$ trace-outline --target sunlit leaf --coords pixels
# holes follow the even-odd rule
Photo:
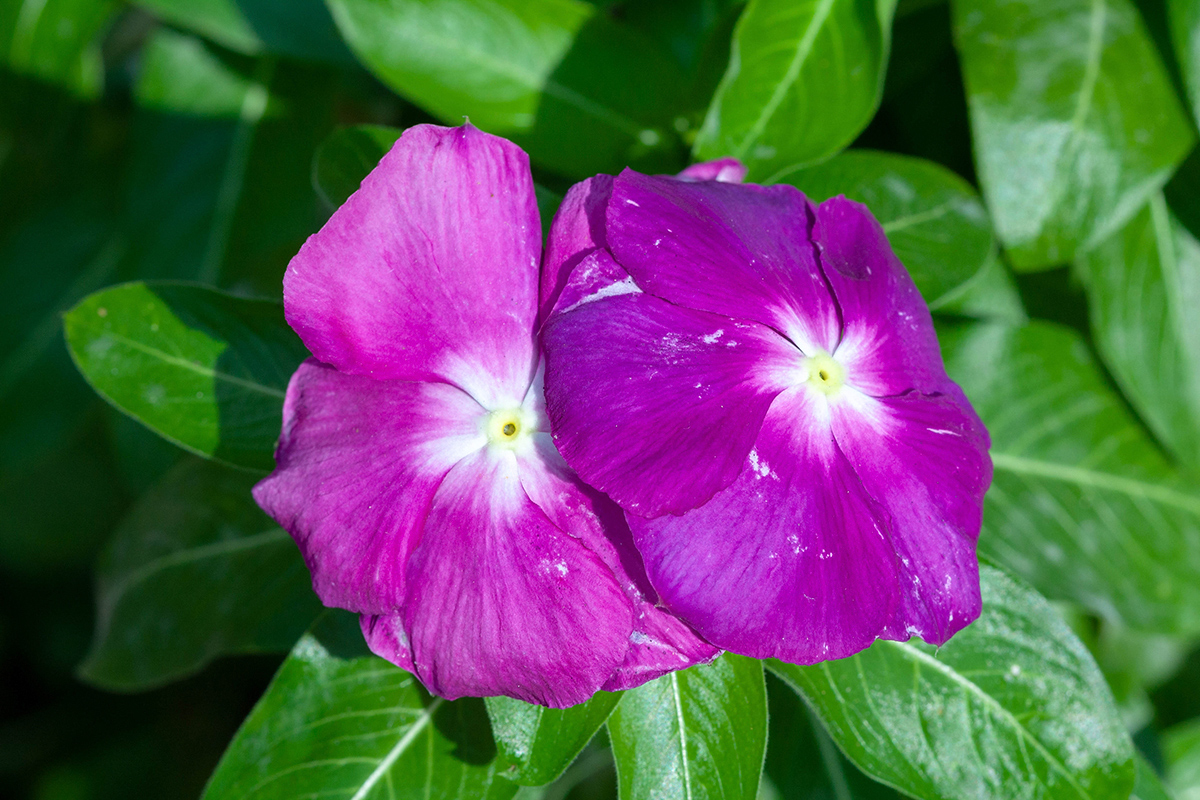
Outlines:
[[[774,672],[803,693],[845,754],[867,773],[915,797],[952,800],[1023,797],[1086,799],[1128,798],[1135,782],[1134,752],[1103,678],[1085,647],[1044,599],[993,568],[982,568],[984,610],[981,618],[940,648],[912,642],[880,641],[856,656],[806,667],[768,662]]]
[[[64,317],[67,341],[78,368],[97,391],[114,405],[173,442],[200,455],[252,469],[269,470],[273,465],[273,449],[281,427],[283,397],[289,378],[306,354],[302,344],[284,321],[281,303],[239,298],[196,285],[131,283],[107,289],[89,296]]]
[[[1192,0],[1166,0],[1173,43],[1176,57],[1182,72],[1193,114],[1196,120],[1200,122],[1200,4]]]
[[[551,782],[562,774],[604,724],[620,699],[620,694],[600,691],[587,702],[565,709],[551,709],[506,697],[488,697],[486,703],[501,760],[509,765],[501,774],[519,784],[535,786]]]
[[[882,93],[895,0],[750,0],[736,27],[727,71],[716,92],[693,149],[699,159],[733,156],[748,164],[751,180],[772,182],[781,171],[814,163],[846,147],[873,117]]]
[[[1151,40],[1130,0],[957,0],[952,6],[968,96],[977,169],[999,238],[1018,269],[1039,269],[1066,262],[1125,223],[1169,176],[1191,147],[1195,138]]]

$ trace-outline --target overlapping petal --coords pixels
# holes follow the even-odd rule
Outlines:
[[[539,298],[542,320],[548,317],[573,270],[587,254],[606,246],[605,217],[612,190],[613,176],[600,174],[574,185],[568,191],[554,217],[543,260],[540,282]]]
[[[822,275],[810,237],[813,215],[811,203],[794,187],[737,185],[712,181],[692,182],[642,175],[626,169],[614,182],[607,218],[608,249],[644,291],[681,306],[758,322],[784,333],[805,352],[831,351],[837,343],[841,327],[837,308]]]
[[[487,403],[492,384],[507,394],[523,395],[536,359],[533,335],[537,297],[537,273],[541,233],[527,157],[517,146],[467,125],[452,129],[422,124],[407,130],[358,190],[304,246],[290,264],[283,282],[287,319],[316,357],[344,372],[382,378],[450,381]]]
[[[367,613],[386,613],[399,606],[405,595],[407,559],[420,536],[425,514],[442,479],[458,460],[486,443],[477,423],[484,410],[468,395],[451,385],[379,380],[344,373],[311,358],[298,369],[289,385],[285,401],[283,428],[276,454],[277,469],[254,488],[255,501],[295,537],[312,574],[315,591],[324,604]]]
[[[682,512],[701,504],[736,479],[771,401],[781,388],[771,371],[795,358],[794,348],[775,332],[755,323],[739,322],[707,312],[682,308],[646,294],[627,294],[595,300],[553,317],[543,332],[547,356],[547,403],[557,446],[584,481],[608,494],[627,510],[645,516]]]
[[[679,517],[667,516],[646,520],[630,515],[631,526],[651,579],[665,605],[722,648],[756,657],[777,657],[796,664],[844,657],[867,647],[894,613],[897,594],[897,559],[889,536],[887,514],[865,491],[854,470],[834,441],[826,401],[802,387],[785,392],[774,401],[738,480],[706,504]]]

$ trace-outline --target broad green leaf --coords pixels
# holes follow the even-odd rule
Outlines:
[[[985,499],[983,530],[979,543],[980,553],[1019,574],[1052,599],[1070,599],[1101,616],[1140,631],[1181,634],[1200,631],[1200,503],[1197,485],[1185,481],[1168,463],[1107,384],[1082,340],[1069,330],[1040,322],[1016,328],[999,325],[945,326],[939,332],[948,372],[963,388],[991,434],[995,479]]]
[[[762,772],[767,732],[767,700],[761,662],[727,653],[711,663],[668,674],[624,694],[607,725],[617,768],[620,797],[624,800],[647,798],[701,800],[705,798],[755,800]]]
[[[1200,4],[1193,0],[1166,0],[1173,45],[1186,87],[1194,118],[1200,123]]]
[[[1183,463],[1200,475],[1200,328],[1195,323],[1195,310],[1200,307],[1200,243],[1171,215],[1161,194],[1156,194],[1142,211],[1121,230],[1076,261],[1087,290],[1092,329],[1099,351],[1129,400],[1159,440]]]
[[[487,697],[486,703],[501,762],[510,765],[500,774],[521,785],[537,786],[549,783],[559,777],[571,764],[608,718],[622,695],[603,691],[597,693],[587,702],[565,709],[551,709],[506,697]]]
[[[295,58],[338,63],[351,63],[352,56],[338,35],[329,12],[321,0],[132,0],[171,25],[199,33],[233,50],[247,54],[277,53]]]
[[[418,800],[502,800],[514,796],[518,786],[498,776],[496,754],[483,701],[475,697],[451,702],[429,696],[412,675],[367,652],[355,616],[337,611],[326,613],[298,642],[224,754],[203,796],[203,800],[292,800],[301,796],[350,800]]]
[[[1130,0],[957,0],[953,4],[957,42],[966,83],[978,173],[998,235],[1017,269],[1034,270],[1065,262],[1123,225],[1165,181],[1193,144],[1194,137],[1167,74]]]
[[[1172,796],[1167,790],[1153,768],[1139,752],[1135,757],[1137,774],[1134,790],[1129,800],[1172,800]],[[1185,795],[1177,800],[1195,800],[1195,798],[1189,798]]]
[[[15,71],[58,84],[82,96],[90,98],[99,96],[103,87],[104,67],[101,55],[100,40],[118,8],[115,0],[13,0],[0,5],[0,63]]]
[[[916,797],[934,799],[1009,800],[1014,797],[1107,799],[1128,798],[1136,780],[1132,745],[1121,724],[1108,689],[1088,651],[1045,599],[992,568],[981,569],[983,616],[939,649],[918,642],[879,641],[857,656],[807,667],[769,662],[770,668],[804,695],[844,753],[865,772]]]
[[[263,97],[251,98],[251,102],[265,103],[265,88],[256,86],[253,77],[225,62],[199,38],[178,33],[163,27],[152,35],[143,48],[139,78],[135,86],[134,96],[140,106],[164,112],[202,117],[239,118],[250,92],[259,92]]]
[[[1012,276],[997,253],[992,256],[984,266],[971,280],[940,298],[933,310],[942,314],[954,314],[969,317],[1002,321],[1012,324],[1022,324],[1028,320],[1021,297]]]
[[[750,0],[735,29],[729,64],[695,141],[694,152],[699,160],[733,155],[748,165],[750,179],[770,183],[782,171],[820,161],[848,145],[868,124],[880,102],[889,46],[894,0]]]
[[[881,223],[896,254],[908,270],[927,302],[935,308],[957,289],[976,278],[994,256],[995,244],[987,213],[970,185],[942,166],[920,159],[874,151],[850,150],[814,167],[781,173],[777,180],[796,186],[817,203],[839,194],[866,204]]]
[[[795,691],[769,671],[766,675],[770,710],[768,746],[765,767],[765,777],[774,795],[760,794],[758,800],[768,800],[773,797],[785,800],[897,800],[901,797],[895,790],[868,778],[842,754]]]
[[[251,469],[268,470],[273,467],[273,449],[281,427],[283,397],[288,380],[306,354],[302,344],[284,321],[282,305],[272,301],[243,299],[197,285],[141,282],[121,285],[91,295],[65,315],[67,343],[78,367],[93,388],[112,404],[171,441],[199,455]]]
[[[340,207],[359,187],[362,181],[388,151],[402,133],[401,129],[376,125],[360,125],[337,130],[323,142],[315,155],[313,163],[313,185],[321,197],[333,208]]]
[[[670,159],[673,135],[670,124],[683,91],[680,68],[649,41],[578,0],[329,0],[329,5],[347,42],[364,64],[388,86],[449,124],[459,124],[466,115],[478,127],[514,139],[539,163],[567,175],[583,177],[599,171],[613,172],[642,158]]]
[[[1179,800],[1195,800],[1200,797],[1200,720],[1193,721],[1174,726],[1161,734],[1161,740],[1164,759],[1166,763],[1166,782],[1176,794]]]
[[[292,539],[257,508],[250,494],[254,476],[193,458],[178,464],[144,495],[116,531],[98,564],[97,624],[91,650],[78,671],[83,678],[102,687],[126,691],[150,688],[195,672],[220,654],[288,651],[321,610],[304,563]]]
[[[339,207],[358,189],[362,181],[388,151],[403,132],[399,129],[385,126],[363,125],[340,129],[327,138],[315,154],[312,172],[313,185],[321,197],[333,208]],[[535,184],[535,192],[544,236],[548,234],[552,218],[562,200],[561,196],[539,184]]]

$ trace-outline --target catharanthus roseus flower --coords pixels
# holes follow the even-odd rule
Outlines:
[[[294,536],[313,575],[314,588],[325,604],[359,612],[368,643],[376,653],[415,673],[430,690],[445,697],[503,694],[556,707],[582,702],[600,688],[618,691],[717,653],[676,618],[655,607],[620,511],[610,501],[582,484],[562,461],[547,433],[535,326],[541,233],[527,157],[517,146],[468,126],[452,129],[424,125],[409,129],[351,197],[293,259],[283,280],[286,318],[315,356],[299,368],[288,387],[276,471],[254,489],[257,501]]]
[[[624,507],[652,584],[665,605],[716,645],[742,654],[805,663],[848,656],[880,637],[943,642],[979,615],[980,594],[975,548],[991,469],[986,432],[960,390],[944,372],[929,312],[868,209],[839,196],[816,206],[794,187],[682,182],[625,171],[615,179],[600,175],[572,189],[552,229],[544,278],[546,389],[555,440],[570,466]]]

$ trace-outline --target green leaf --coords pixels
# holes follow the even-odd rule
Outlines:
[[[1136,779],[1132,745],[1121,724],[1106,684],[1087,650],[1045,600],[997,570],[982,567],[983,616],[939,649],[914,641],[880,641],[856,656],[807,667],[768,661],[772,670],[804,695],[844,753],[865,772],[915,797],[945,800],[1025,797],[1054,798],[1128,798]]]
[[[759,800],[830,800],[898,800],[901,796],[893,789],[868,778],[842,754],[794,690],[769,671],[766,675],[770,710],[768,747],[765,766],[766,783],[775,794],[760,792]]]
[[[116,531],[98,564],[97,624],[91,651],[79,669],[82,678],[107,689],[136,690],[150,688],[195,672],[220,654],[288,651],[320,611],[305,565],[292,539],[259,510],[249,494],[255,477],[205,461],[186,459],[170,471],[144,495]]]
[[[1007,322],[1011,324],[1023,324],[1028,318],[1019,292],[1012,276],[997,253],[993,252],[992,256],[980,271],[971,280],[939,299],[934,309],[935,313],[948,314]]]
[[[1136,780],[1133,792],[1129,800],[1172,800],[1172,796],[1167,791],[1154,769],[1141,754],[1135,754],[1136,769]]]
[[[1157,437],[1179,460],[1200,475],[1200,331],[1192,317],[1200,302],[1200,243],[1171,215],[1161,194],[1156,194],[1142,211],[1121,230],[1076,261],[1087,290],[1092,329],[1101,355],[1127,397]]]
[[[949,374],[961,385],[990,432],[995,476],[985,500],[983,531],[979,541],[980,554],[1014,570],[1051,599],[1070,599],[1103,617],[1141,631],[1165,633],[1193,633],[1200,630],[1200,553],[1194,533],[1200,525],[1200,492],[1170,466],[1104,380],[1082,339],[1066,329],[1042,323],[1014,328],[1000,325],[946,326],[938,330]]]
[[[343,128],[333,133],[319,148],[313,161],[312,178],[315,189],[331,207],[336,208],[343,204],[359,187],[362,181],[402,134],[400,129],[385,126],[362,125]],[[539,184],[534,185],[544,236],[548,234],[551,220],[563,197]]]
[[[958,0],[953,4],[957,43],[963,64],[979,178],[999,236],[1017,269],[1035,270],[1063,263],[1123,225],[1168,177],[1195,140],[1169,78],[1130,0]]]
[[[140,106],[168,113],[186,114],[192,116],[238,118],[250,92],[264,90],[256,87],[253,78],[247,71],[237,69],[219,56],[200,39],[163,28],[153,33],[142,50],[141,69],[134,91],[135,98]],[[265,102],[265,96],[255,102]]]
[[[295,58],[347,64],[352,62],[352,56],[338,35],[329,12],[321,0],[133,0],[138,4],[170,24],[199,33],[233,50],[247,54],[275,53]]]
[[[340,207],[359,187],[362,181],[388,151],[402,133],[401,129],[376,125],[360,125],[337,130],[322,143],[315,155],[313,163],[313,185],[321,197],[333,208]]]
[[[619,797],[628,800],[653,797],[661,800],[715,798],[755,800],[762,772],[767,732],[767,701],[761,662],[727,653],[711,663],[671,673],[626,692],[607,723],[618,773]]]
[[[1200,123],[1200,4],[1192,0],[1166,0],[1171,35],[1176,57],[1180,66],[1194,118]]]
[[[522,785],[537,786],[549,783],[559,777],[571,764],[608,718],[621,698],[620,693],[596,692],[589,701],[566,709],[551,709],[506,697],[492,697],[485,699],[501,761],[511,765],[501,773],[506,778]]]
[[[121,285],[92,294],[64,316],[67,343],[78,367],[93,388],[112,404],[171,441],[199,455],[251,469],[268,470],[273,467],[273,449],[281,427],[283,399],[288,380],[306,354],[301,343],[285,322],[280,302],[244,299],[197,285],[141,282]]]
[[[1174,726],[1161,734],[1162,749],[1166,765],[1165,772],[1168,785],[1183,800],[1191,800],[1200,793],[1200,718]]]
[[[735,29],[729,66],[716,92],[693,148],[698,160],[734,156],[748,165],[750,179],[771,183],[780,172],[820,161],[848,145],[867,126],[879,104],[887,62],[894,0],[750,0]]]
[[[814,167],[781,173],[777,179],[797,187],[817,203],[839,194],[866,204],[883,226],[894,251],[908,270],[928,304],[937,308],[950,294],[978,276],[994,256],[995,244],[987,214],[971,186],[941,165],[916,158],[866,150],[850,150]]]
[[[452,702],[430,696],[411,675],[367,652],[355,617],[344,612],[328,612],[301,638],[225,752],[203,796],[203,800],[286,800],[315,796],[353,800],[372,798],[431,798],[438,800],[502,800],[514,796],[518,786],[500,777],[483,701],[475,697]]]
[[[0,5],[0,62],[14,71],[59,84],[84,97],[90,98],[99,97],[103,88],[104,67],[101,53],[101,37],[117,10],[117,4],[111,0],[19,0]]]
[[[672,134],[670,124],[684,88],[679,66],[642,37],[578,0],[328,0],[345,40],[368,68],[388,86],[449,124],[459,124],[466,115],[478,127],[511,138],[526,149],[536,162],[567,175],[583,177],[599,171],[613,172],[642,158],[671,159]]]

